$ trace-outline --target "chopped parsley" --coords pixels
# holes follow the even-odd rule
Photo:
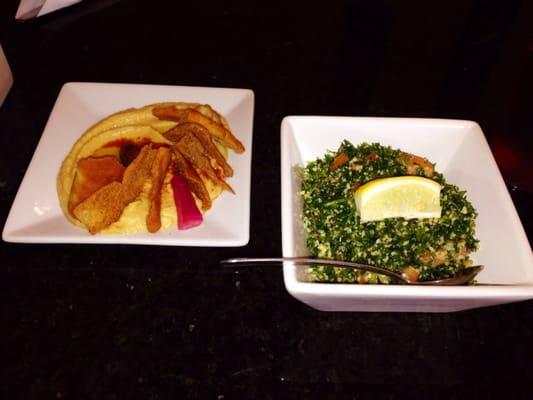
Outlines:
[[[313,257],[354,261],[383,267],[400,273],[407,267],[415,268],[420,281],[446,278],[456,274],[471,264],[469,254],[478,248],[478,240],[474,237],[476,211],[466,197],[466,193],[454,185],[446,183],[443,175],[433,170],[433,165],[426,161],[430,170],[409,163],[410,157],[421,158],[375,143],[363,143],[356,147],[348,141],[344,141],[336,152],[327,152],[323,157],[309,163],[301,169],[302,179],[303,219],[307,234],[307,246]],[[441,200],[442,214],[440,218],[418,219],[389,218],[385,220],[361,223],[357,212],[352,192],[359,186],[377,178],[400,176],[414,174],[429,177],[442,185]],[[389,279],[381,275],[352,269],[323,266],[309,268],[311,280],[323,282],[366,283],[389,283]],[[343,162],[339,167],[334,161],[340,156]]]

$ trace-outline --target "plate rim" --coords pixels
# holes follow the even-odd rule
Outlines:
[[[253,138],[253,128],[255,113],[255,94],[253,90],[248,88],[242,88],[207,86],[173,85],[134,83],[96,82],[70,81],[63,84],[56,98],[32,155],[17,189],[7,216],[2,232],[2,241],[10,243],[54,244],[108,244],[131,245],[155,245],[184,247],[188,246],[197,247],[238,247],[248,245],[250,238],[251,178],[252,174]],[[17,231],[24,228],[12,226],[17,215],[19,204],[26,193],[23,188],[30,182],[33,170],[37,168],[35,160],[38,153],[43,151],[43,143],[50,138],[49,126],[52,118],[57,118],[61,105],[60,100],[70,90],[83,90],[95,88],[102,90],[109,90],[113,88],[121,88],[125,90],[133,87],[137,88],[148,87],[167,90],[193,90],[223,92],[232,92],[243,95],[247,111],[246,118],[247,134],[245,138],[249,143],[246,149],[247,153],[245,179],[244,183],[246,190],[243,203],[244,211],[244,228],[234,237],[214,239],[208,238],[172,238],[155,236],[148,238],[140,238],[129,235],[90,235],[77,237],[59,235],[55,234],[47,235],[16,234]],[[120,111],[118,106],[117,110],[110,110],[109,114]],[[53,185],[57,185],[54,176]]]

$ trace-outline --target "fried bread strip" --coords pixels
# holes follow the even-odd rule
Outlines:
[[[151,149],[151,145],[147,145],[142,148],[139,154],[131,164],[125,169],[122,183],[117,182],[113,182],[101,188],[75,207],[73,211],[74,216],[87,227],[90,233],[94,234],[107,227],[119,219],[125,207],[137,198],[141,191],[145,180],[149,175],[152,164],[155,156],[156,150]]]
[[[209,194],[205,186],[200,177],[195,170],[179,151],[178,149],[174,149],[173,156],[173,160],[176,168],[176,172],[185,179],[186,182],[191,191],[202,201],[202,210],[205,211],[211,208],[212,202]]]
[[[161,134],[168,140],[172,142],[176,142],[180,140],[183,136],[189,132],[189,131],[186,127],[187,123],[180,123],[173,128]]]
[[[144,181],[149,175],[151,167],[155,158],[156,150],[152,149],[151,144],[143,146],[143,147],[137,157],[133,161],[126,169],[123,180],[122,181],[125,199],[128,204],[137,198],[141,191]]]
[[[74,208],[73,212],[74,216],[86,226],[91,234],[95,234],[119,219],[122,212],[126,205],[123,200],[123,195],[122,184],[118,182],[113,182],[101,188]]]
[[[149,212],[146,218],[146,223],[148,231],[151,233],[157,232],[161,227],[161,189],[171,156],[171,151],[166,147],[161,147],[157,149],[154,161],[151,168],[152,186],[150,192],[150,207]]]
[[[231,131],[227,129],[223,126],[213,121],[194,109],[187,109],[185,119],[189,122],[196,122],[204,126],[209,132],[213,136],[220,140],[224,144],[234,150],[235,152],[240,153],[244,152],[244,147],[240,141],[233,135]]]
[[[153,115],[160,119],[175,121],[180,123],[189,122],[195,122],[200,124],[206,128],[210,134],[222,142],[226,146],[232,149],[237,153],[241,153],[245,151],[243,144],[233,135],[231,131],[192,108],[190,108],[183,110],[178,110],[173,106],[165,106],[161,107],[155,107],[152,111]]]
[[[168,106],[157,106],[152,109],[152,114],[161,120],[167,120],[179,122],[184,122],[184,116],[185,110],[178,110],[173,104]]]
[[[89,157],[78,160],[76,175],[73,183],[69,198],[68,208],[71,213],[75,207],[86,199],[92,194],[102,187],[114,181],[120,182],[124,173],[125,167],[121,165],[119,161],[113,156],[105,156],[101,157]]]
[[[233,176],[233,170],[224,157],[219,151],[212,140],[207,129],[200,124],[193,122],[180,123],[179,125],[162,134],[169,140],[175,142],[179,141],[186,133],[191,132],[199,140],[203,147],[204,153],[207,157],[215,160],[217,164],[221,167],[224,173],[224,176],[229,177]]]
[[[226,190],[234,193],[233,189],[222,179],[217,176],[216,172],[212,167],[209,159],[204,154],[205,152],[201,143],[194,135],[187,133],[175,144],[176,147],[181,153],[194,167],[203,172],[214,182],[222,186]]]

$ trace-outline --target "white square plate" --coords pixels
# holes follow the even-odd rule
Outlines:
[[[125,84],[86,83],[68,83],[63,86],[15,199],[3,231],[3,240],[10,242],[45,243],[102,243],[207,246],[242,246],[247,244],[249,239],[250,191],[254,95],[251,90],[241,89]],[[115,112],[133,107],[137,108],[149,104],[167,101],[208,103],[227,119],[232,130],[246,148],[242,155],[229,151],[229,164],[234,168],[234,176],[227,181],[235,190],[235,195],[225,192],[213,203],[213,207],[204,216],[204,221],[199,227],[188,230],[167,229],[153,234],[112,235],[108,234],[90,235],[86,230],[76,227],[67,221],[60,208],[56,190],[56,178],[63,160],[76,140],[93,124]]]
[[[303,256],[308,254],[305,243],[305,234],[301,221],[301,202],[298,194],[300,186],[295,169],[325,154],[327,150],[336,150],[344,138],[356,145],[365,142],[375,142],[425,157],[436,163],[436,168],[450,182],[467,191],[467,196],[479,213],[476,223],[480,248],[473,256],[474,264],[483,264],[486,268],[478,277],[479,286],[439,287],[396,285],[365,285],[317,283],[307,282],[301,268],[288,263],[284,265],[285,286],[291,295],[317,309],[332,311],[402,311],[447,312],[523,300],[533,298],[533,262],[530,246],[509,194],[481,129],[476,122],[458,120],[293,116],[284,118],[281,128],[282,224],[283,256]]]

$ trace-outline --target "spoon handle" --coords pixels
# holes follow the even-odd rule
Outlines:
[[[268,258],[232,258],[219,261],[221,265],[228,267],[239,265],[251,265],[289,262],[298,265],[325,265],[363,270],[386,275],[395,279],[401,282],[407,282],[407,279],[401,275],[392,271],[382,268],[370,265],[360,263],[337,260],[322,259],[299,257],[272,257]]]
[[[232,267],[242,265],[259,265],[264,264],[289,262],[298,265],[328,265],[338,267],[354,268],[355,269],[369,271],[388,276],[398,281],[406,284],[423,285],[448,286],[462,285],[470,282],[484,267],[481,265],[470,267],[461,274],[448,278],[430,281],[412,281],[402,275],[380,267],[353,262],[337,260],[299,257],[275,257],[271,258],[233,258],[219,261],[223,267]]]

